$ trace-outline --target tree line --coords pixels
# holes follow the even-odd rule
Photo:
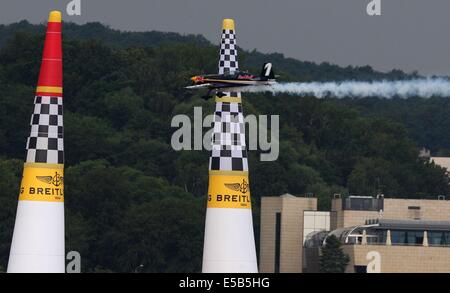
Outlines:
[[[159,40],[148,35],[125,34],[100,26],[94,40],[89,33],[90,25],[81,26],[70,24],[70,33],[64,37],[64,115],[66,168],[65,175],[66,237],[67,249],[81,252],[83,272],[131,272],[142,263],[144,272],[199,272],[201,267],[208,172],[208,151],[174,151],[169,143],[174,129],[170,127],[171,118],[176,114],[193,115],[193,106],[202,106],[204,115],[214,112],[214,100],[203,101],[201,93],[186,92],[184,88],[192,75],[217,71],[218,47],[198,37],[159,33]],[[449,181],[444,169],[418,158],[419,149],[423,144],[400,120],[384,115],[367,115],[370,110],[350,101],[265,94],[245,94],[244,99],[244,114],[280,115],[280,156],[276,162],[260,162],[258,150],[249,154],[250,175],[256,240],[259,247],[259,204],[261,196],[277,196],[287,192],[294,194],[313,193],[317,195],[320,209],[328,209],[333,193],[371,195],[381,192],[388,197],[434,198],[439,194],[450,194]],[[26,142],[43,44],[42,30],[37,26],[22,23],[22,28],[13,30],[8,26],[0,26],[0,81],[3,91],[0,97],[0,232],[0,267],[6,268],[13,229]],[[285,80],[307,80],[321,76],[353,76],[368,79],[407,77],[404,73],[397,71],[385,74],[374,71],[370,68],[342,68],[332,65],[292,61],[283,57],[240,50],[241,68],[258,68],[263,61],[272,61]],[[445,145],[447,137],[442,136],[437,145]],[[384,104],[390,101],[372,100]]]

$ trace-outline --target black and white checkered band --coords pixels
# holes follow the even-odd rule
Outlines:
[[[27,142],[27,152],[26,163],[33,163],[64,164],[63,128],[63,102],[62,97],[36,96],[35,99],[34,112],[31,119],[31,132]]]
[[[248,163],[245,138],[245,125],[241,103],[220,102],[216,102],[216,108],[214,120],[214,128],[212,142],[212,153],[210,159],[209,170],[236,171],[248,171]]]
[[[222,32],[220,52],[219,69],[219,74],[232,73],[239,69],[238,62],[238,57],[236,41],[235,32],[234,30],[223,30]]]

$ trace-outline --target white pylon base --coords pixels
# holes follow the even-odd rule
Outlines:
[[[208,208],[206,214],[205,234],[203,258],[202,273],[258,273],[256,253],[251,209],[219,208]]]
[[[64,203],[58,202],[19,201],[18,206],[9,262],[7,272],[10,273],[65,273],[64,215]]]

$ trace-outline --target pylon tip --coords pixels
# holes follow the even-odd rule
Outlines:
[[[59,22],[59,24],[62,20],[61,12],[59,11],[51,11],[49,15],[48,23],[49,22]]]

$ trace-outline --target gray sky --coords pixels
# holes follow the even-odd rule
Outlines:
[[[218,44],[221,19],[230,17],[236,20],[238,44],[245,49],[256,49],[262,52],[277,52],[302,60],[319,62],[326,61],[344,66],[349,65],[372,65],[376,70],[386,71],[397,68],[407,71],[417,70],[423,74],[450,74],[450,37],[448,32],[450,27],[450,0],[382,0],[382,16],[367,16],[366,7],[371,0],[182,0],[81,0],[82,8],[82,16],[66,16],[65,7],[71,0],[0,0],[0,22],[5,24],[25,19],[33,23],[45,22],[49,9],[62,9],[64,20],[79,23],[98,21],[117,29],[137,31],[153,30],[200,34]]]

